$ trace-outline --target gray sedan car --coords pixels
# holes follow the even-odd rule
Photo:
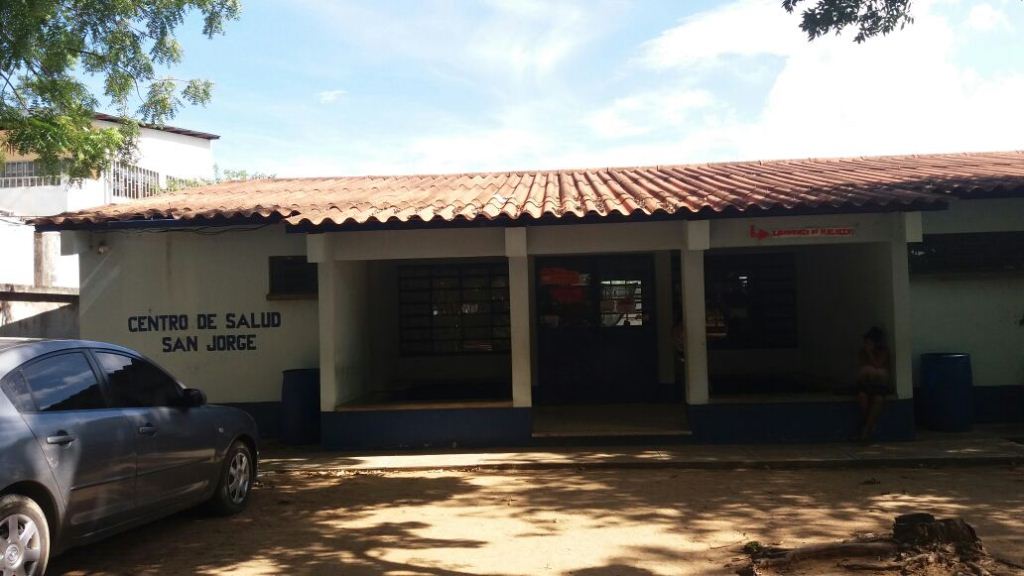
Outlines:
[[[0,340],[0,556],[1,576],[42,576],[50,555],[205,502],[217,513],[233,514],[245,508],[257,469],[257,429],[251,417],[240,410],[207,404],[202,391],[186,388],[157,365],[130,349],[98,342],[63,340]]]

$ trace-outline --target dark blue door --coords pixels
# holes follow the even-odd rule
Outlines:
[[[654,262],[651,254],[541,258],[536,259],[538,327],[539,385],[536,391],[538,404],[598,404],[657,401],[658,397],[657,368],[657,347],[654,304]]]

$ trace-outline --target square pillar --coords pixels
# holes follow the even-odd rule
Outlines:
[[[369,318],[368,261],[344,261],[335,263],[335,364],[337,397],[335,405],[352,401],[366,394],[369,380]]]
[[[505,228],[505,246],[509,269],[509,288],[511,343],[512,395],[514,407],[532,407],[532,346],[531,322],[532,316],[530,263],[527,254],[527,229],[521,228]]]
[[[685,249],[681,250],[681,268],[683,315],[685,330],[686,399],[689,405],[707,404],[709,400],[709,388],[706,328],[705,282],[704,267],[704,251]]]
[[[332,260],[317,263],[318,269],[318,295],[319,361],[321,401],[321,412],[333,412],[338,404],[338,388],[336,374],[336,348],[337,320],[335,293],[337,284],[336,263]]]
[[[321,405],[321,412],[334,412],[338,405],[356,398],[365,392],[368,379],[368,340],[365,335],[368,324],[368,267],[366,261],[338,261],[334,259],[334,239],[330,234],[310,235],[307,241],[307,258],[318,265],[319,352]]]
[[[672,267],[670,251],[660,251],[655,254],[655,306],[656,318],[651,318],[656,324],[658,359],[658,381],[662,384],[671,384],[675,382],[676,353],[672,338],[672,330],[677,320],[673,317],[672,300]]]
[[[920,240],[920,213],[910,214],[900,214],[902,233],[898,233],[893,241],[888,243],[887,257],[891,280],[891,307],[890,311],[891,341],[891,368],[894,388],[898,399],[913,398],[912,365],[913,348],[911,328],[909,265],[907,241],[915,239]]]

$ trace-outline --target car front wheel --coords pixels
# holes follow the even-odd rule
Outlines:
[[[210,504],[216,513],[227,515],[238,513],[244,510],[249,499],[252,486],[255,479],[255,467],[251,451],[245,443],[237,441],[227,451],[222,467],[218,487]]]
[[[50,547],[48,523],[44,514],[38,504],[29,498],[18,495],[7,495],[0,498],[0,559],[0,575],[5,576],[42,576],[46,570]]]

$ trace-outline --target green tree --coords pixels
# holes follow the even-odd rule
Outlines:
[[[802,9],[800,27],[808,36],[809,40],[813,40],[831,32],[838,33],[849,27],[854,27],[857,31],[853,41],[860,43],[879,34],[884,35],[914,22],[910,10],[911,0],[814,0],[813,6]],[[806,0],[782,0],[783,7],[791,14]]]
[[[214,164],[214,178],[175,179],[168,182],[167,189],[173,191],[205,186],[227,182],[247,181],[276,178],[276,174],[257,171],[250,172],[245,169],[227,169],[221,170],[218,164]]]
[[[184,53],[174,34],[191,12],[198,11],[203,21],[203,33],[209,38],[222,33],[225,22],[238,18],[241,0],[1,0],[0,5],[0,130],[0,145],[5,144],[22,154],[35,154],[48,171],[64,170],[72,177],[88,177],[106,166],[115,156],[128,161],[133,155],[140,123],[163,125],[185,104],[203,105],[210,100],[212,83],[201,79],[182,80],[166,75],[167,70],[180,62]],[[102,80],[103,92],[116,114],[126,120],[116,128],[93,127],[93,118],[100,100],[86,85],[87,76]]]

